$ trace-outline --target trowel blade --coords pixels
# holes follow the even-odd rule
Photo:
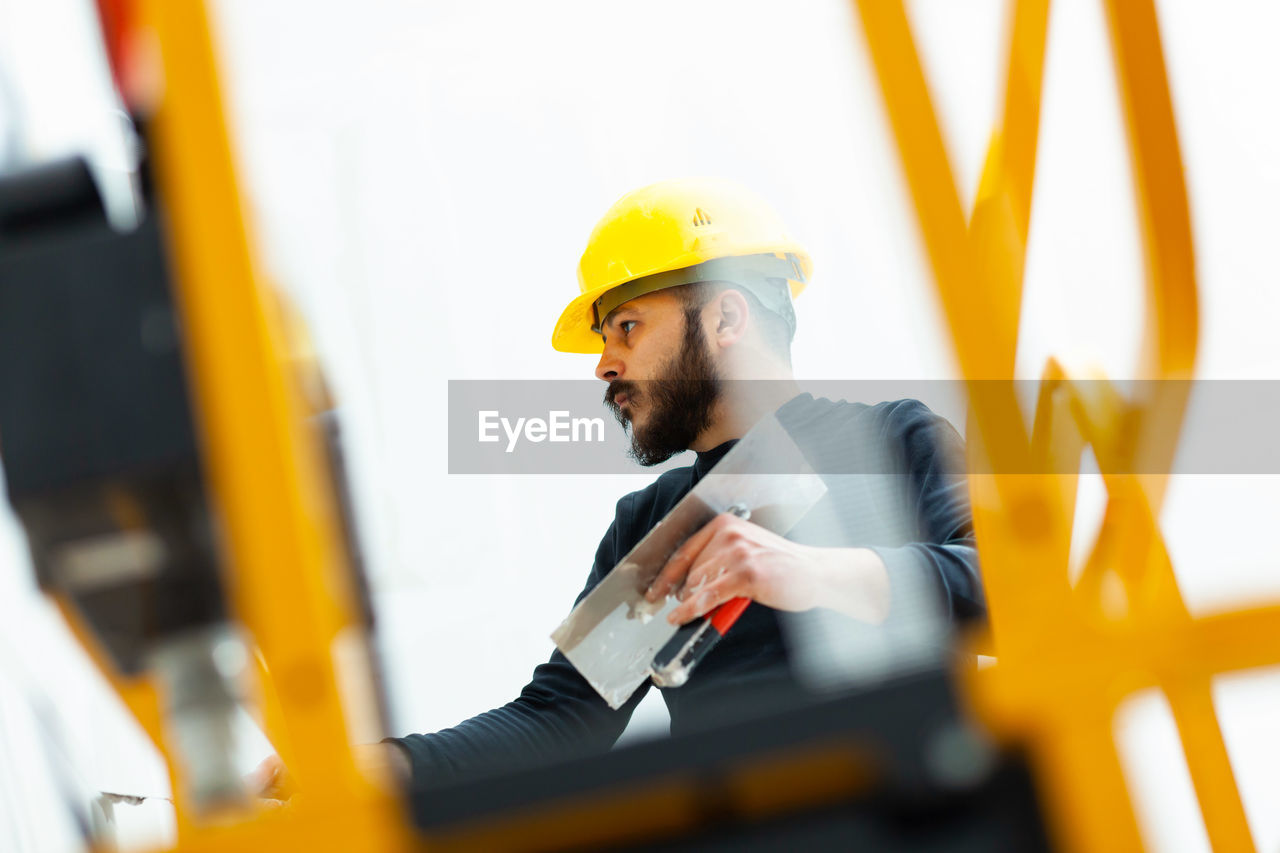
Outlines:
[[[760,422],[663,518],[575,608],[551,635],[554,643],[612,708],[620,708],[646,679],[654,657],[678,629],[665,618],[678,603],[673,596],[654,606],[645,601],[644,595],[671,555],[697,530],[736,503],[751,511],[751,522],[784,536],[826,493],[826,486],[777,419],[771,415]]]

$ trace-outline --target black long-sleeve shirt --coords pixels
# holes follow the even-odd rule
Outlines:
[[[827,495],[787,537],[813,545],[874,548],[886,565],[892,585],[910,574],[937,590],[951,621],[967,621],[985,616],[959,435],[947,422],[914,399],[869,406],[800,395],[779,409],[776,416],[829,487]],[[416,786],[610,748],[651,686],[647,680],[622,708],[613,711],[557,649],[513,701],[441,732],[390,739],[409,752]],[[786,667],[787,656],[776,610],[754,602],[683,687],[662,690],[676,734],[716,705],[716,696]],[[600,543],[580,601],[729,450],[734,441],[699,454],[692,466],[668,471],[646,488],[626,495],[617,502],[615,518]]]

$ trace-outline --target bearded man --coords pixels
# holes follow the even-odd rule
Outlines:
[[[561,315],[552,342],[561,351],[601,353],[594,375],[608,384],[604,401],[631,435],[631,456],[651,466],[689,449],[697,453],[693,465],[665,472],[647,488],[623,496],[597,550],[580,602],[760,418],[774,413],[829,487],[817,516],[837,523],[790,531],[786,539],[730,514],[722,514],[689,539],[672,557],[647,593],[654,602],[674,591],[683,599],[668,617],[677,625],[687,622],[740,595],[754,602],[683,687],[662,689],[675,735],[723,710],[724,699],[754,684],[787,682],[789,669],[778,612],[827,608],[874,626],[893,619],[906,579],[936,591],[943,618],[956,622],[983,618],[984,608],[957,432],[916,400],[868,405],[820,399],[801,393],[791,372],[790,347],[796,326],[791,300],[809,278],[810,258],[787,235],[776,215],[754,195],[724,181],[688,180],[650,185],[621,198],[595,228],[579,266],[580,294]],[[391,764],[421,786],[611,747],[651,685],[646,682],[619,710],[612,710],[558,650],[512,702],[441,732],[392,739],[361,751],[368,764]],[[881,485],[885,474],[902,488],[885,490]],[[258,771],[269,777],[279,762]]]

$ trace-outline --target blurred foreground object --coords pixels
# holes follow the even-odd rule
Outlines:
[[[245,653],[229,624],[204,481],[188,401],[186,371],[166,271],[166,259],[155,214],[127,234],[112,230],[85,163],[73,159],[0,179],[0,372],[0,425],[9,498],[25,530],[41,587],[55,594],[79,629],[101,647],[114,671],[129,678],[151,670],[163,686],[164,717],[185,767],[193,807],[204,812],[245,799],[231,758],[231,722],[241,695]]]
[[[324,413],[330,402],[280,301],[255,272],[223,117],[206,17],[202,3],[102,3],[113,69],[139,125],[147,159],[136,176],[146,207],[133,229],[112,228],[88,171],[80,160],[48,165],[0,179],[0,426],[9,495],[26,533],[42,588],[55,598],[79,639],[163,754],[170,768],[179,849],[401,849],[407,835],[396,797],[358,768],[348,744],[383,735],[357,579],[350,569],[354,542],[344,521],[336,426]],[[288,760],[301,797],[286,813],[267,813],[251,800],[233,763],[232,716],[249,701],[260,710],[269,739]]]
[[[1280,605],[1192,619],[1181,597],[1157,522],[1193,376],[1198,330],[1194,253],[1183,169],[1153,0],[1107,0],[1106,7],[1127,128],[1147,263],[1142,373],[1135,399],[1126,399],[1100,372],[1051,360],[1045,367],[1034,422],[1027,428],[1012,385],[1035,162],[1048,0],[1018,0],[1014,4],[1002,124],[993,136],[973,213],[965,219],[902,3],[858,0],[858,7],[958,357],[971,391],[970,464],[973,508],[998,664],[973,678],[969,692],[982,717],[995,731],[1026,746],[1046,792],[1053,832],[1067,850],[1141,849],[1142,843],[1114,741],[1112,718],[1121,700],[1151,685],[1163,691],[1173,712],[1210,841],[1217,850],[1254,849],[1212,702],[1212,675],[1280,662]],[[1109,497],[1106,515],[1082,575],[1073,586],[1067,578],[1078,472],[1086,445],[1097,459]]]

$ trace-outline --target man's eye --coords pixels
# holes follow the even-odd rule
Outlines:
[[[624,334],[628,334],[631,330],[637,323],[637,321],[623,321],[618,325]]]

